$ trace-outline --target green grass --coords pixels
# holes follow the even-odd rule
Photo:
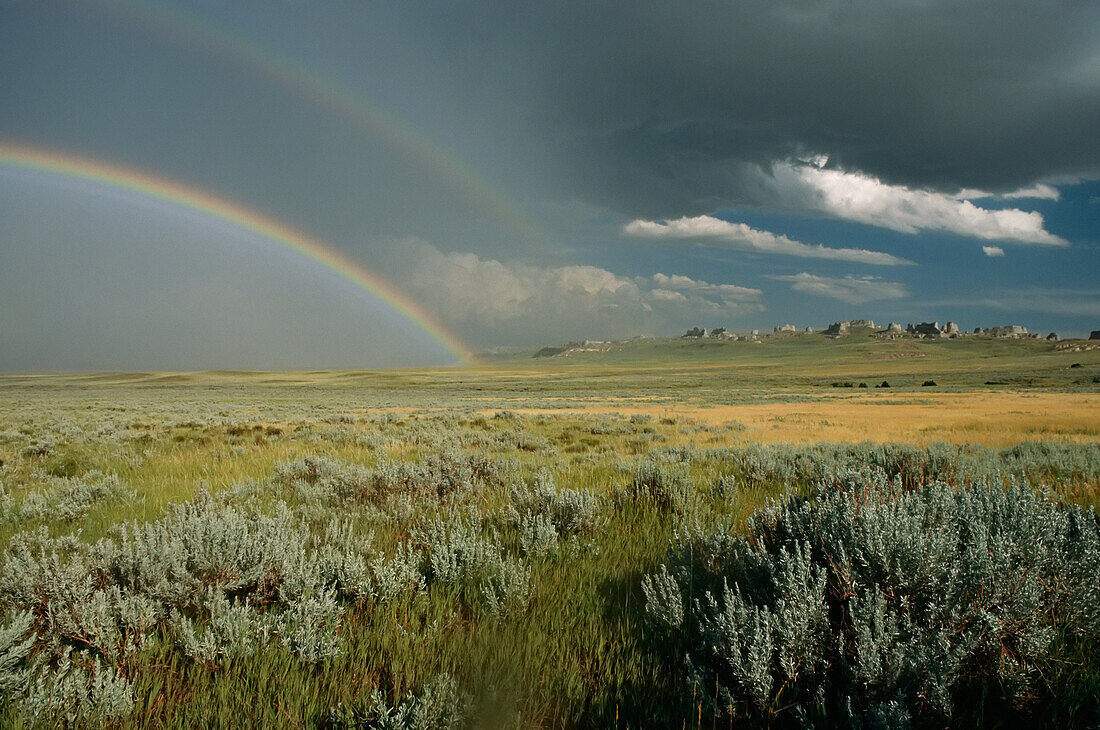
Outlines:
[[[347,607],[340,656],[317,665],[305,664],[275,642],[249,658],[214,669],[184,656],[167,633],[121,663],[120,670],[134,683],[135,709],[118,727],[319,726],[336,704],[356,705],[378,688],[394,703],[446,671],[474,701],[473,727],[697,727],[699,703],[683,693],[680,661],[655,644],[642,612],[641,579],[662,561],[675,532],[693,524],[741,526],[770,500],[808,487],[797,465],[830,458],[827,448],[789,453],[787,471],[755,472],[701,453],[708,448],[748,449],[744,426],[710,427],[687,419],[561,416],[494,418],[495,413],[515,408],[592,404],[612,413],[623,398],[678,404],[826,401],[851,395],[829,387],[834,380],[892,382],[899,402],[906,403],[928,378],[944,389],[971,390],[992,379],[1016,382],[1018,391],[1099,392],[1100,350],[1065,354],[1043,342],[976,339],[882,342],[859,334],[844,340],[794,336],[762,344],[642,340],[614,352],[574,360],[518,358],[476,368],[377,372],[52,375],[0,376],[0,481],[16,502],[49,487],[55,477],[79,478],[92,470],[116,475],[137,498],[96,504],[77,522],[8,520],[0,524],[0,543],[41,524],[57,535],[78,531],[86,543],[108,536],[119,522],[156,520],[170,504],[192,499],[201,488],[218,494],[243,483],[256,483],[262,509],[286,498],[296,510],[309,508],[272,480],[278,464],[308,455],[369,467],[389,459],[418,460],[454,446],[511,465],[513,479],[529,481],[542,470],[552,471],[558,487],[592,491],[601,498],[604,523],[577,548],[531,559],[532,592],[522,613],[496,622],[462,590],[442,584],[384,605],[368,601]],[[518,534],[499,517],[511,502],[507,485],[477,490],[457,505],[418,501],[413,513],[370,511],[364,503],[325,509],[352,515],[384,551],[407,539],[420,516],[471,511],[485,516],[508,553],[518,553]],[[685,466],[694,489],[684,515],[621,497],[639,457],[672,447],[687,447]],[[1100,503],[1095,443],[1061,447],[1023,467],[1027,479],[1053,486],[1057,498],[1085,505]],[[1063,677],[1062,724],[1070,724],[1100,703],[1100,665],[1091,646],[1065,649],[1079,669]],[[740,485],[728,494],[713,493],[709,486],[732,472]],[[1005,454],[975,447],[974,464],[993,464]],[[1082,465],[1070,474],[1053,462],[1075,454]],[[29,444],[49,443],[47,455],[23,454]],[[17,722],[11,709],[0,711],[0,725]]]
[[[1006,388],[1100,392],[1100,347],[1076,353],[1059,347],[1074,343],[970,337],[952,339],[887,341],[874,338],[869,330],[857,330],[850,336],[831,340],[819,334],[769,338],[760,344],[717,340],[650,339],[629,341],[604,352],[581,353],[567,357],[533,358],[530,353],[494,358],[479,367],[366,371],[335,371],[288,373],[244,372],[21,375],[0,375],[0,390],[12,399],[37,399],[43,393],[93,395],[105,405],[120,390],[137,394],[178,393],[180,398],[194,398],[201,404],[222,403],[232,408],[250,404],[257,413],[302,402],[328,409],[504,407],[509,403],[532,401],[550,407],[555,400],[584,398],[596,402],[643,397],[699,403],[748,402],[777,398],[822,397],[838,379],[877,384],[886,378],[896,390],[918,390],[924,380],[936,380],[940,389]]]

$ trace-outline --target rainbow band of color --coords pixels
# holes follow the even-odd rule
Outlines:
[[[443,181],[462,191],[488,215],[522,235],[547,239],[548,233],[528,218],[498,189],[481,175],[383,108],[358,97],[356,93],[330,79],[309,70],[296,60],[273,51],[172,4],[147,0],[105,0],[103,6],[132,21],[173,38],[191,51],[199,49],[222,56],[238,66],[280,85],[300,98],[384,139],[416,160]]]
[[[336,249],[278,221],[227,200],[200,190],[129,168],[49,150],[0,142],[0,164],[11,167],[31,169],[67,177],[91,181],[175,204],[232,224],[280,245],[309,260],[337,274],[368,294],[381,300],[412,322],[462,363],[468,364],[474,361],[468,347],[439,323],[427,312],[379,276],[361,266]]]

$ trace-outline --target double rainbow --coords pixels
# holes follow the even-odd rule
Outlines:
[[[192,52],[201,52],[224,59],[235,67],[252,73],[287,90],[302,102],[324,110],[366,132],[385,140],[395,148],[403,151],[441,181],[462,192],[486,215],[522,236],[546,240],[550,235],[532,220],[497,187],[475,170],[378,104],[365,99],[353,90],[311,70],[298,59],[276,52],[212,21],[173,4],[156,0],[98,0],[106,14],[169,38]]]
[[[470,348],[426,311],[382,278],[354,261],[338,250],[279,221],[213,194],[134,169],[60,152],[0,141],[0,165],[18,169],[30,169],[74,179],[90,181],[118,190],[131,192],[146,198],[168,202],[244,229],[286,248],[299,256],[335,273],[370,295],[381,300],[416,325],[464,365],[473,362]]]

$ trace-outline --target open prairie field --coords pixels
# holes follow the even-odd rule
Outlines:
[[[4,688],[3,725],[398,727],[691,727],[836,725],[993,727],[1011,721],[1069,727],[1100,721],[1100,579],[1095,569],[1100,553],[1100,350],[1067,352],[1033,341],[891,342],[808,338],[757,345],[647,341],[572,358],[502,357],[465,369],[283,373],[235,372],[0,376],[0,535],[6,545],[0,570],[0,688]]]
[[[0,728],[644,729],[893,730],[1100,728],[1100,139],[1100,2],[925,1],[909,2],[400,2],[249,0],[0,0]]]

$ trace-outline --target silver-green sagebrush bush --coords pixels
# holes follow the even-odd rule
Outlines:
[[[274,619],[276,634],[284,645],[297,657],[307,662],[313,663],[332,658],[340,654],[340,638],[338,633],[344,609],[338,602],[333,591],[326,590],[290,603],[287,608]]]
[[[517,517],[517,526],[519,533],[520,546],[524,555],[537,558],[544,557],[554,552],[558,546],[559,534],[554,522],[548,515],[525,513]]]
[[[135,500],[137,495],[121,483],[117,476],[93,471],[77,477],[59,477],[44,475],[39,488],[26,494],[21,501],[15,501],[5,490],[0,497],[5,518],[12,521],[21,520],[25,521],[55,519],[67,522],[74,522],[82,518],[95,506],[107,502]]]
[[[201,611],[202,620],[195,620],[184,614],[172,613],[171,625],[180,649],[191,658],[213,666],[251,655],[266,638],[270,627],[264,616],[253,610],[245,603],[231,600],[212,586],[207,589]]]
[[[444,673],[437,676],[427,684],[419,695],[410,695],[395,705],[388,704],[382,692],[376,690],[370,695],[369,699],[358,706],[338,705],[331,713],[329,723],[333,728],[345,729],[360,728],[364,730],[455,730],[463,726],[470,713],[470,698],[459,691],[457,682],[448,674]]]
[[[371,597],[380,602],[391,601],[404,594],[413,594],[424,590],[426,586],[425,578],[421,571],[421,556],[407,543],[400,543],[389,558],[380,554],[375,556],[371,563],[372,587]]]
[[[904,486],[911,487],[939,480],[962,485],[1014,479],[1034,484],[1070,484],[1100,480],[1100,443],[1070,444],[1051,442],[1027,442],[1001,450],[974,444],[962,445],[935,443],[923,448],[905,444],[868,444],[754,445],[693,451],[678,448],[684,461],[714,463],[743,486],[753,487],[768,483],[787,485],[811,485],[823,480],[835,481],[852,469],[875,468],[902,479]],[[671,460],[676,455],[666,450],[658,452],[662,460]]]
[[[463,595],[468,604],[483,607],[492,618],[499,619],[518,614],[525,606],[530,593],[531,568],[521,560],[508,554],[496,539],[494,530],[485,531],[483,522],[478,518],[453,517],[448,519],[426,520],[413,531],[411,543],[421,556],[421,572],[428,586],[438,585],[447,586]]]
[[[194,502],[170,505],[165,516],[153,523],[123,523],[112,536],[90,546],[73,535],[52,538],[45,527],[12,536],[0,565],[0,604],[11,613],[7,628],[0,630],[0,691],[24,717],[38,723],[97,721],[126,713],[131,705],[131,686],[121,671],[128,658],[148,641],[164,635],[190,658],[212,667],[249,656],[272,641],[280,643],[301,660],[310,663],[331,659],[341,651],[340,630],[346,602],[392,597],[423,588],[418,563],[403,546],[389,557],[371,549],[371,535],[358,532],[350,520],[334,519],[317,530],[280,502],[270,513],[238,509],[201,494]]]
[[[626,490],[625,498],[654,508],[662,513],[683,514],[689,506],[693,487],[691,477],[687,467],[680,458],[664,458],[651,456],[640,460],[635,467],[631,481]]]
[[[262,509],[264,484],[254,483],[218,500],[201,491],[193,501],[168,505],[163,517],[148,523],[131,522],[118,525],[108,537],[90,545],[75,535],[51,537],[46,527],[12,536],[0,564],[0,605],[9,612],[8,628],[0,632],[0,679],[7,706],[34,723],[93,722],[125,714],[132,705],[129,659],[149,642],[167,641],[174,650],[213,670],[248,659],[271,644],[280,644],[306,664],[331,660],[342,652],[342,625],[347,609],[371,601],[386,602],[434,588],[453,593],[473,611],[495,621],[516,615],[524,609],[531,591],[532,568],[501,545],[496,527],[472,509],[453,510],[447,519],[422,518],[409,537],[385,552],[374,548],[372,532],[360,528],[361,517],[355,509],[319,522],[313,509],[296,509],[281,501]],[[268,487],[291,486],[299,508],[326,502],[331,507],[391,493],[440,505],[491,483],[501,488],[509,475],[481,457],[444,454],[412,466],[364,469],[321,458],[284,464]],[[587,519],[584,497],[556,494],[537,500],[540,513],[569,533],[582,529]],[[422,708],[439,706],[435,700],[396,709],[400,717],[435,717]]]
[[[530,596],[532,575],[530,566],[520,561],[505,559],[500,561],[485,578],[481,586],[486,612],[493,619],[500,620],[520,614],[526,606]]]
[[[272,515],[256,511],[240,511],[230,506],[220,506],[204,494],[194,501],[170,506],[167,515],[156,522],[122,524],[117,531],[118,539],[101,541],[97,546],[100,565],[117,584],[130,591],[150,596],[170,607],[186,609],[203,599],[207,585],[240,596],[254,595],[265,596],[277,590],[286,578],[301,570],[299,554],[308,548],[311,538],[308,526],[301,524],[285,505],[279,504]]]
[[[571,536],[575,534],[591,532],[598,527],[600,518],[600,499],[590,491],[556,487],[553,476],[549,471],[543,470],[536,478],[533,485],[514,485],[511,489],[512,515],[544,516],[561,536]]]
[[[131,684],[115,668],[103,665],[97,658],[88,668],[84,662],[70,662],[68,650],[60,660],[56,670],[36,672],[30,682],[28,689],[18,701],[24,716],[33,726],[53,727],[78,724],[99,725],[127,714],[132,710],[133,696]]]
[[[32,667],[31,654],[34,645],[35,635],[29,631],[34,621],[34,615],[28,611],[21,611],[8,616],[4,627],[0,629],[0,694],[7,702],[13,697],[20,696],[30,679]]]
[[[279,463],[276,467],[276,480],[283,482],[292,489],[300,500],[307,502],[317,501],[328,503],[354,500],[366,498],[372,487],[373,473],[364,467],[347,463],[321,456],[307,456],[296,460]]]
[[[600,499],[588,490],[558,489],[550,472],[543,470],[536,478],[532,485],[521,484],[512,486],[510,491],[511,503],[504,512],[505,522],[514,525],[518,531],[521,550],[526,555],[534,557],[544,557],[556,551],[561,539],[574,539],[593,532],[600,523]]]
[[[879,471],[863,471],[756,513],[743,537],[724,530],[683,534],[676,539],[667,563],[643,580],[647,615],[676,655],[686,656],[687,681],[713,712],[775,724],[847,724],[861,727],[870,716],[894,726],[944,723],[965,709],[1025,706],[1037,693],[1060,640],[1095,641],[1100,635],[1100,528],[1096,513],[1058,504],[1026,487],[975,486],[966,490],[939,482],[908,490]]]
[[[416,527],[412,534],[411,542],[421,553],[422,573],[430,584],[457,584],[481,577],[495,567],[504,558],[502,548],[489,537],[484,535],[481,520],[461,517],[427,519]]]
[[[26,458],[45,458],[56,454],[54,442],[46,440],[37,440],[27,445],[20,451],[20,455]]]
[[[468,454],[452,449],[446,449],[438,453],[431,453],[419,462],[383,459],[372,469],[323,457],[310,456],[278,464],[275,480],[291,487],[298,499],[305,501],[320,501],[328,504],[354,502],[379,504],[398,496],[436,498],[446,503],[454,503],[486,486],[503,486],[510,481],[515,467],[509,463],[491,459],[476,453]]]
[[[112,667],[104,664],[97,658],[78,661],[71,647],[66,646],[52,659],[43,653],[33,654],[37,634],[31,630],[36,618],[30,611],[13,613],[0,632],[0,707],[15,707],[30,726],[54,726],[78,723],[99,724],[129,713],[133,702],[131,684]]]

